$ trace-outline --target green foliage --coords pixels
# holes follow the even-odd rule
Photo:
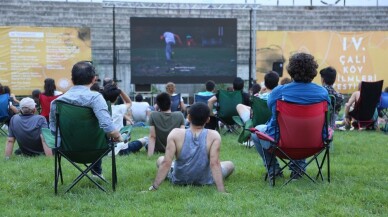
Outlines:
[[[331,156],[331,183],[319,181],[315,184],[306,179],[298,180],[283,187],[279,185],[286,179],[280,179],[275,187],[271,187],[263,180],[265,171],[261,159],[254,148],[246,148],[237,143],[237,135],[222,135],[221,160],[233,160],[237,169],[224,183],[229,194],[218,193],[215,186],[200,187],[186,186],[188,187],[173,186],[166,180],[156,192],[147,192],[148,188],[152,183],[157,171],[155,165],[158,155],[148,158],[144,149],[140,153],[117,157],[118,177],[118,184],[116,192],[112,192],[110,185],[104,184],[109,191],[105,193],[96,188],[90,181],[84,179],[67,194],[63,193],[67,186],[78,173],[65,159],[63,167],[64,185],[60,185],[58,197],[54,195],[53,180],[54,158],[44,157],[29,158],[13,156],[7,161],[2,158],[0,165],[0,216],[192,216],[386,216],[388,212],[388,177],[384,168],[388,164],[387,135],[380,132],[359,131],[335,132],[334,148]],[[133,128],[132,138],[138,138],[147,135],[149,129]],[[104,176],[110,181],[110,161],[106,158],[103,162]],[[306,171],[313,173],[317,171],[312,164]],[[5,144],[6,137],[0,137],[0,143]],[[0,151],[4,154],[4,145],[1,145]],[[290,175],[286,170],[285,177]]]

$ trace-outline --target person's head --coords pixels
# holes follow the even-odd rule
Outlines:
[[[98,92],[102,91],[101,90],[101,89],[98,82],[94,83],[90,88],[90,90]]]
[[[74,85],[88,85],[92,84],[96,76],[95,69],[91,63],[86,61],[82,61],[75,64],[72,69],[72,81]]]
[[[35,101],[31,98],[30,97],[26,97],[21,100],[19,104],[21,113],[24,115],[33,114],[35,113],[36,109],[35,107],[36,105]]]
[[[234,91],[243,90],[244,86],[244,80],[243,82],[242,78],[238,77],[236,77],[233,82],[233,89],[236,90]]]
[[[280,84],[283,85],[287,84],[292,82],[293,81],[289,78],[287,77],[283,77],[285,78],[281,79]]]
[[[143,96],[141,94],[137,94],[135,97],[135,102],[142,102],[143,100]]]
[[[121,92],[121,90],[114,84],[107,84],[104,88],[102,94],[105,100],[110,101],[112,103],[114,103],[117,99]]]
[[[3,93],[6,93],[11,94],[11,90],[10,90],[9,86],[3,86]]]
[[[251,90],[251,94],[254,95],[258,93],[260,93],[258,92],[262,89],[261,88],[260,84],[255,83],[255,84],[252,85]]]
[[[270,90],[274,89],[278,84],[279,80],[279,76],[276,72],[272,71],[270,71],[266,73],[264,79],[264,83],[266,88]]]
[[[210,114],[210,110],[207,104],[201,102],[197,102],[190,106],[190,109],[188,115],[188,119],[192,125],[199,126],[204,126],[209,119]]]
[[[388,88],[387,86],[384,90],[384,92],[388,92]]]
[[[114,84],[114,82],[112,78],[107,77],[103,79],[103,87],[104,87],[109,84],[112,84],[110,85]]]
[[[211,92],[213,92],[215,88],[215,82],[211,80],[207,81],[205,85],[206,87],[206,91]]]
[[[39,89],[36,89],[32,91],[31,95],[33,99],[39,99],[39,94],[40,96],[41,92]]]
[[[166,87],[166,92],[171,95],[174,93],[175,93],[176,89],[175,84],[173,82],[169,82],[167,83],[165,89]]]
[[[50,78],[46,78],[44,81],[44,94],[47,96],[54,96],[54,92],[56,89],[56,87],[54,79]]]
[[[156,98],[156,103],[161,111],[165,111],[170,110],[171,106],[171,99],[169,94],[165,92],[161,92],[163,93],[158,94]]]
[[[336,79],[336,74],[337,74],[336,70],[332,67],[327,67],[321,70],[320,69],[320,73],[322,80],[323,83],[331,86],[332,85],[333,85]]]
[[[296,53],[290,57],[288,67],[287,65],[287,70],[292,79],[296,82],[310,83],[314,78],[317,74],[317,71],[318,65],[313,56],[309,54],[305,53]]]

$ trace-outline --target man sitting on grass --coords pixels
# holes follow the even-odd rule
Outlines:
[[[5,158],[8,159],[12,155],[13,147],[16,140],[20,148],[15,151],[15,155],[35,156],[42,155],[51,156],[52,152],[45,142],[41,134],[41,128],[47,128],[47,121],[43,116],[39,115],[35,115],[36,109],[36,103],[32,98],[26,97],[20,101],[20,114],[14,115],[10,121],[8,132],[9,132],[7,142],[6,141]]]
[[[157,161],[157,165],[159,169],[155,181],[149,190],[157,190],[162,181],[167,177],[173,184],[182,185],[210,185],[215,183],[219,192],[225,192],[223,179],[229,176],[234,170],[234,164],[230,161],[220,162],[219,157],[221,142],[221,137],[217,131],[203,128],[209,119],[210,111],[207,105],[203,103],[195,103],[189,110],[188,118],[190,125],[190,129],[176,129],[172,130],[168,137],[165,156],[160,157]],[[173,162],[174,155],[176,160]]]

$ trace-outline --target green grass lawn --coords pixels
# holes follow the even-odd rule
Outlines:
[[[262,162],[254,148],[248,149],[236,143],[237,135],[222,135],[221,160],[233,160],[237,169],[224,183],[229,194],[218,193],[215,186],[199,187],[186,187],[174,186],[165,181],[156,192],[147,192],[156,174],[155,162],[158,156],[148,158],[144,150],[136,154],[117,158],[118,182],[117,191],[113,193],[109,185],[105,185],[109,190],[108,194],[101,191],[85,178],[67,194],[63,193],[66,187],[77,174],[74,168],[67,162],[63,164],[64,186],[60,185],[58,197],[54,195],[54,159],[46,157],[29,158],[13,156],[7,161],[2,157],[0,161],[0,216],[7,216],[195,216],[388,216],[388,176],[385,168],[388,164],[388,135],[380,132],[359,131],[335,132],[334,149],[331,155],[331,184],[326,181],[315,184],[306,179],[299,180],[282,187],[278,181],[276,187],[271,187],[263,179],[265,171]],[[110,159],[105,159],[103,163],[104,176],[110,181]],[[147,129],[135,128],[131,138],[137,138],[147,134]],[[4,152],[5,137],[0,137],[2,156]],[[316,172],[312,164],[306,171]],[[288,170],[285,175],[289,175]]]

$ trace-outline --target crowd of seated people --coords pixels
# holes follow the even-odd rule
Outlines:
[[[156,190],[165,177],[177,181],[179,165],[174,166],[171,156],[184,152],[183,145],[185,141],[180,138],[199,138],[198,143],[205,147],[220,143],[220,135],[213,130],[203,131],[214,112],[212,107],[217,101],[214,81],[207,81],[205,85],[206,89],[196,94],[210,97],[205,104],[196,103],[193,111],[188,111],[189,129],[185,129],[185,121],[183,113],[186,109],[183,99],[179,99],[180,111],[171,111],[171,98],[177,95],[175,85],[172,81],[166,84],[166,91],[156,95],[156,111],[152,111],[148,103],[143,101],[142,94],[136,94],[134,103],[125,92],[119,89],[112,79],[108,78],[104,79],[103,88],[97,83],[94,69],[88,62],[79,62],[74,65],[71,75],[74,86],[63,94],[56,90],[55,81],[50,78],[44,79],[44,92],[34,91],[32,98],[27,97],[19,101],[11,94],[10,90],[0,85],[0,94],[8,93],[12,104],[19,104],[20,111],[13,105],[12,109],[15,114],[10,120],[12,124],[8,131],[8,138],[6,144],[5,156],[8,160],[12,154],[16,140],[19,146],[15,153],[28,156],[45,155],[49,156],[53,154],[47,146],[40,129],[49,127],[54,133],[56,120],[55,113],[57,99],[63,100],[73,104],[93,108],[96,113],[99,122],[108,136],[121,145],[117,145],[117,154],[125,155],[136,152],[145,147],[148,156],[165,153],[163,158],[158,159],[159,171],[151,190]],[[336,78],[336,70],[330,66],[320,71],[322,86],[311,82],[317,74],[318,65],[312,55],[304,53],[298,53],[291,56],[287,70],[291,78],[283,78],[279,85],[279,77],[277,73],[270,71],[264,77],[264,87],[254,83],[249,94],[244,91],[244,80],[237,76],[233,82],[233,91],[242,91],[243,103],[238,105],[236,109],[244,123],[251,117],[250,98],[252,96],[267,100],[268,107],[272,110],[272,116],[265,125],[255,126],[258,130],[272,136],[276,134],[274,130],[276,109],[276,100],[280,99],[292,102],[304,104],[326,101],[330,102],[329,95],[334,95],[336,100],[335,109],[336,119],[343,105],[344,97],[333,89],[333,84]],[[123,141],[119,131],[126,124],[135,124],[140,122],[149,125],[149,135],[128,143]],[[219,181],[232,173],[234,168],[233,164],[229,165],[227,172],[223,171],[222,164],[210,164],[206,165],[206,170],[216,174],[208,178],[208,183],[215,183],[219,191],[224,191],[223,183]],[[268,150],[269,144],[252,134],[253,140],[258,153],[263,159],[269,155]],[[355,91],[345,105],[345,124],[350,125],[348,115],[355,103],[360,98],[360,91]],[[299,167],[290,166],[292,176],[296,179],[300,178],[302,173],[297,168],[304,168],[305,160],[296,161]],[[267,171],[270,176],[283,174],[276,174],[279,164],[274,160],[275,171]],[[101,162],[95,165],[94,171],[100,175],[102,174]],[[40,114],[36,114],[38,101],[42,109]],[[119,97],[124,102],[120,105],[115,105]],[[216,144],[206,139],[206,135],[211,135],[210,140],[216,140]],[[207,159],[207,163],[218,160],[218,154],[216,151],[217,159]],[[108,110],[107,101],[111,103],[111,114]],[[29,133],[33,136],[33,141],[26,137]],[[204,112],[207,114],[202,116],[195,112]],[[209,152],[209,148],[206,152],[201,153],[205,156]],[[173,146],[175,150],[167,150]],[[171,168],[178,169],[175,173]],[[201,107],[206,104],[206,109]],[[202,131],[208,133],[202,135]],[[123,119],[128,120],[123,123]],[[171,170],[171,174],[166,174]]]

